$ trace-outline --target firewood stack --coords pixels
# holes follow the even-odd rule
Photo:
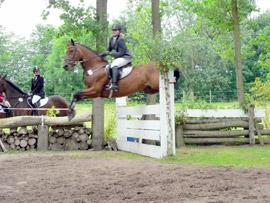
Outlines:
[[[38,139],[37,132],[36,132],[32,130],[28,130],[25,128],[21,128],[18,130],[10,130],[10,133],[5,133],[4,131],[0,131],[0,137],[4,145],[7,150],[19,150],[23,151],[32,149],[36,149],[37,145],[37,137]]]
[[[58,129],[54,131],[50,131],[49,134],[49,149],[52,150],[86,150],[90,148],[92,143],[91,134],[92,134],[91,129],[83,127],[73,127],[75,128],[67,129]]]
[[[48,150],[86,150],[90,148],[92,143],[91,134],[92,134],[91,129],[84,127],[73,127],[75,128],[57,129],[53,130],[51,129],[49,133],[49,145]],[[8,150],[19,150],[23,151],[27,150],[36,149],[38,140],[38,131],[34,128],[32,129],[20,128],[17,130],[12,130],[8,133],[4,132],[5,131],[0,130],[0,138],[4,146]]]

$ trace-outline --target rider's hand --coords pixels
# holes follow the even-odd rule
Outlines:
[[[100,57],[104,57],[108,55],[109,55],[110,52],[109,51],[105,51],[105,52],[99,54]]]
[[[28,96],[32,96],[33,94],[34,93],[30,92],[29,91]]]
[[[111,56],[115,56],[117,52],[114,50],[113,50],[109,53]]]

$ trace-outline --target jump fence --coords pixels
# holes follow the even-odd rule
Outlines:
[[[252,105],[246,114],[242,109],[212,109],[206,110],[194,109],[190,109],[183,112],[181,116],[178,114],[183,120],[176,122],[176,146],[179,147],[183,146],[187,144],[200,144],[204,145],[209,144],[249,144],[253,145],[257,143],[270,143],[270,139],[261,135],[270,134],[270,130],[263,129],[262,120],[265,116],[265,109],[255,109]]]

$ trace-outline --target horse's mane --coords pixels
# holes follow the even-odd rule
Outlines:
[[[94,53],[95,54],[97,55],[95,56],[99,56],[100,52],[94,50],[90,48],[85,45],[78,43],[76,43],[76,44],[81,46]],[[103,61],[107,63],[109,62],[105,59],[106,58],[100,57],[102,60]]]
[[[12,82],[10,80],[6,79],[5,80],[6,82],[16,90],[20,93],[23,94],[28,94],[25,92],[20,88]]]
[[[92,52],[94,52],[97,56],[99,53],[99,52],[94,50],[90,48],[85,45],[79,43],[75,43],[87,49]]]

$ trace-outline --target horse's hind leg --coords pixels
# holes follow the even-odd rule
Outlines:
[[[159,92],[159,90],[158,89],[154,89],[149,86],[147,86],[143,91],[145,92],[143,93],[150,94],[154,94]]]

